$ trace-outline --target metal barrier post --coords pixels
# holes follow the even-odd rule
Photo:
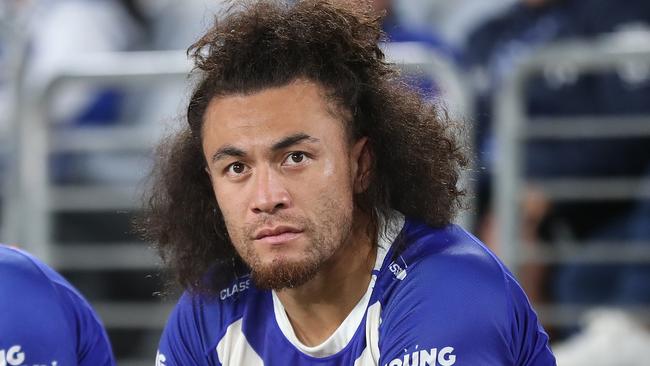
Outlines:
[[[557,249],[533,250],[523,245],[521,235],[520,200],[524,182],[523,169],[524,141],[534,138],[613,138],[650,136],[650,115],[643,118],[570,118],[546,118],[533,125],[525,110],[526,97],[525,88],[531,77],[544,72],[547,67],[567,66],[576,71],[593,72],[612,70],[627,62],[643,63],[650,68],[650,43],[630,45],[620,41],[619,35],[615,35],[592,42],[574,41],[549,46],[539,51],[516,68],[497,97],[495,106],[496,116],[496,129],[497,165],[494,178],[494,187],[501,249],[500,256],[516,276],[521,263],[535,261],[549,263],[558,263],[567,261],[561,254],[572,253],[577,256],[584,252],[589,262],[608,263],[638,263],[650,258],[650,251],[641,245],[622,254],[620,249],[599,245],[597,253],[589,253],[575,244],[560,245]],[[613,188],[604,190],[608,182],[596,179],[572,179],[540,181],[542,189],[553,199],[593,200],[597,199],[650,198],[650,189],[629,189],[643,181],[648,188],[647,179],[622,179],[612,180]],[[580,312],[585,311],[584,307],[556,307],[548,309],[550,314],[558,314],[558,319],[566,323],[567,311],[572,311],[573,320],[577,322]],[[606,119],[612,122],[606,126],[589,127]],[[648,314],[645,309],[629,309],[638,313]]]

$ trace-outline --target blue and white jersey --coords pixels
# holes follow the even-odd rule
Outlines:
[[[512,275],[490,251],[475,238],[456,225],[437,230],[418,222],[401,218],[393,223],[379,241],[376,263],[367,292],[337,330],[322,344],[311,348],[302,344],[295,335],[282,305],[273,291],[263,291],[256,288],[248,277],[243,277],[211,298],[185,293],[170,316],[161,340],[155,366],[223,365],[293,365],[408,366],[495,365],[544,366],[556,364],[548,344],[548,337],[542,328],[524,293]],[[393,244],[398,234],[405,244],[402,252],[395,257]]]
[[[22,251],[0,245],[0,366],[100,366],[115,365],[109,341],[100,321],[84,298],[64,279],[56,272],[32,256]]]

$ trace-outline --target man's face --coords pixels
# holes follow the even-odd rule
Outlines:
[[[203,130],[203,147],[216,199],[223,215],[230,238],[238,253],[251,268],[253,278],[259,287],[279,289],[299,286],[310,280],[341,246],[350,241],[353,213],[353,195],[362,189],[361,177],[366,166],[363,162],[365,139],[350,143],[342,119],[325,97],[323,89],[313,82],[299,80],[285,86],[266,89],[249,95],[233,95],[215,98],[207,108]]]

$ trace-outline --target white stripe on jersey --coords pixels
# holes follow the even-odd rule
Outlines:
[[[381,307],[379,300],[368,308],[366,322],[366,346],[359,358],[355,360],[354,366],[375,366],[379,364],[380,353],[379,350],[379,330]]]
[[[219,343],[216,348],[219,360],[223,366],[233,365],[264,366],[263,361],[248,342],[242,330],[242,318],[228,326],[226,333]],[[378,365],[380,355],[378,343],[379,341],[379,333],[378,329],[380,324],[381,303],[377,302],[368,308],[366,322],[365,337],[366,335],[366,347],[361,354],[355,361],[354,366],[374,366]]]
[[[247,340],[242,330],[243,319],[240,319],[228,326],[225,334],[220,341],[216,348],[219,360],[223,366],[232,365],[263,366],[264,364],[260,357],[251,346]]]

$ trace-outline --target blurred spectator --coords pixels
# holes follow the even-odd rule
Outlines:
[[[129,11],[129,1],[103,0],[50,0],[48,1],[35,1],[29,10],[29,21],[27,28],[29,46],[25,82],[26,95],[36,96],[35,91],[51,80],[66,62],[73,61],[81,55],[106,52],[127,51],[140,47],[147,41],[146,23],[133,11]],[[124,118],[128,90],[108,85],[101,86],[77,83],[58,90],[51,100],[49,117],[55,129],[83,127],[95,125],[114,125]],[[52,160],[53,167],[51,171],[54,181],[66,183],[78,183],[82,181],[116,181],[129,179],[135,169],[125,169],[122,161],[95,156],[59,155]]]
[[[429,50],[442,58],[452,62],[458,61],[458,52],[430,30],[424,27],[412,24],[397,12],[397,5],[402,2],[396,0],[371,0],[370,3],[378,15],[384,16],[382,26],[388,38],[388,42],[401,43],[415,43]],[[436,97],[439,93],[433,79],[429,76],[419,72],[412,74],[406,74],[405,77],[407,83],[422,94],[432,98]],[[401,55],[397,57],[407,56]]]
[[[385,12],[386,15],[383,22],[383,27],[391,42],[418,42],[434,49],[439,53],[447,57],[453,58],[457,57],[457,52],[441,38],[434,34],[432,30],[424,27],[407,23],[402,19],[396,11],[396,7],[399,1],[395,0],[372,0],[371,3],[374,8],[379,13]]]
[[[488,1],[482,0],[410,0],[395,2],[396,11],[401,14],[408,22],[422,28],[431,29],[449,44],[456,48],[461,47],[469,32],[486,19],[491,18],[518,0],[492,0]]]
[[[211,23],[224,6],[224,0],[140,0],[136,2],[141,12],[145,14],[149,22],[151,33],[150,49],[158,51],[178,51],[184,53],[189,46],[197,41]],[[175,82],[161,85],[157,88],[148,90],[138,97],[138,118],[140,122],[152,125],[152,129],[160,131],[162,122],[177,118],[181,115],[188,88],[187,80],[180,78]]]
[[[644,0],[617,1],[609,0],[522,0],[472,32],[464,48],[478,91],[477,151],[480,165],[491,170],[493,155],[492,119],[494,98],[503,82],[523,59],[542,47],[553,42],[577,38],[586,39],[632,27],[647,27],[650,22],[650,3]],[[647,75],[635,73],[636,77],[622,71],[597,74],[579,74],[558,64],[557,68],[550,68],[541,76],[533,78],[526,89],[527,113],[532,116],[650,115],[650,80]],[[550,203],[530,186],[527,190],[523,222],[528,224],[523,230],[533,241],[541,236],[547,239],[636,241],[649,239],[647,202],[631,202]],[[650,165],[648,138],[629,138],[622,140],[537,140],[527,143],[525,164],[527,177],[532,180],[555,177],[639,177]],[[625,266],[566,265],[557,271],[551,291],[555,300],[570,303],[650,303],[649,265]],[[480,211],[483,217],[481,232],[492,232],[488,199],[483,199]],[[481,185],[482,197],[489,197],[489,178],[484,176]],[[529,287],[527,291],[538,301],[542,294]],[[540,275],[538,267],[531,276],[538,280]]]
[[[31,11],[29,28],[30,40],[30,52],[28,61],[27,80],[28,87],[34,87],[50,79],[60,66],[79,55],[89,53],[124,51],[132,49],[142,34],[142,30],[120,2],[112,0],[52,0],[36,2]],[[74,88],[58,95],[53,102],[53,120],[59,123],[75,124],[104,123],[114,122],[119,116],[119,106],[124,93],[113,88],[100,88],[85,86],[76,86]]]

